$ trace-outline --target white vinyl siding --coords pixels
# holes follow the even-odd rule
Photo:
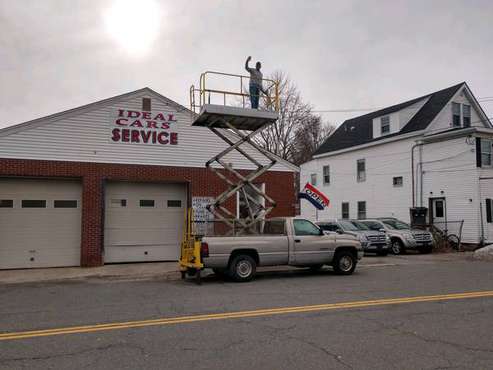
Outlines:
[[[190,126],[195,116],[184,108],[180,109],[170,102],[146,92],[137,92],[108,103],[102,104],[63,116],[44,119],[24,127],[12,127],[0,131],[0,158],[10,158],[44,160],[152,165],[203,168],[206,161],[228,147],[228,145],[207,128]],[[178,145],[166,145],[127,143],[116,143],[111,141],[110,119],[121,109],[141,111],[143,97],[152,97],[152,111],[173,114],[177,121],[171,124],[170,132],[178,133]],[[232,163],[235,169],[255,169],[256,166],[237,152],[233,151],[224,158],[225,163]],[[245,143],[240,146],[262,164],[268,164],[268,160]],[[272,171],[294,171],[281,162],[272,167]],[[228,137],[233,135],[222,130]]]

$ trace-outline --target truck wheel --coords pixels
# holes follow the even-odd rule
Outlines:
[[[396,255],[403,254],[404,254],[404,250],[403,243],[398,239],[393,239],[392,241],[391,248],[391,252]]]
[[[234,281],[241,282],[246,282],[252,280],[255,275],[256,271],[256,264],[255,260],[251,257],[247,255],[238,255],[233,258],[230,264],[229,269],[229,274]]]
[[[348,251],[341,251],[337,252],[334,258],[333,265],[334,270],[337,274],[344,275],[349,275],[353,273],[356,267],[357,262],[356,258],[352,252]]]

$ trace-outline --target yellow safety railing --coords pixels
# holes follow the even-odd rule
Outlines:
[[[223,105],[240,106],[244,108],[249,107],[248,101],[250,96],[248,89],[250,76],[211,71],[206,71],[200,75],[199,87],[197,89],[193,84],[190,88],[190,106],[191,110],[197,113],[204,104],[211,104],[212,99],[220,98]],[[279,88],[279,82],[269,79],[262,79],[262,85],[264,92],[261,91],[260,96],[263,101],[263,106],[268,109],[278,112],[280,107]],[[233,79],[237,79],[238,89],[230,89],[226,90],[222,89],[212,88],[211,78],[216,77],[225,79],[230,85]],[[237,98],[232,102],[230,98]]]

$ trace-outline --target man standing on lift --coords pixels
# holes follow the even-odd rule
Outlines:
[[[260,70],[261,68],[261,63],[258,61],[255,68],[250,68],[249,63],[251,59],[250,55],[246,60],[245,64],[245,68],[250,75],[249,90],[251,105],[251,109],[258,109],[260,94],[261,90],[264,94],[266,93],[262,86],[263,75]]]

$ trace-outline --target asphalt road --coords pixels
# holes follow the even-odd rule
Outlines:
[[[255,281],[245,284],[225,282],[212,276],[205,278],[202,286],[179,280],[124,281],[98,280],[42,284],[0,285],[0,336],[0,369],[106,369],[111,368],[134,369],[426,369],[493,369],[493,264],[457,258],[409,255],[404,257],[368,258],[353,276],[336,276],[329,270],[314,274],[303,270],[286,272],[262,272]],[[457,296],[453,299],[445,294],[480,292],[476,297]],[[93,325],[125,322],[118,327]],[[64,334],[63,328],[85,326]],[[387,299],[422,297],[418,299],[391,301]],[[40,336],[40,329],[55,329]],[[19,332],[36,331],[21,338]],[[218,316],[203,316],[209,314],[223,314]]]

